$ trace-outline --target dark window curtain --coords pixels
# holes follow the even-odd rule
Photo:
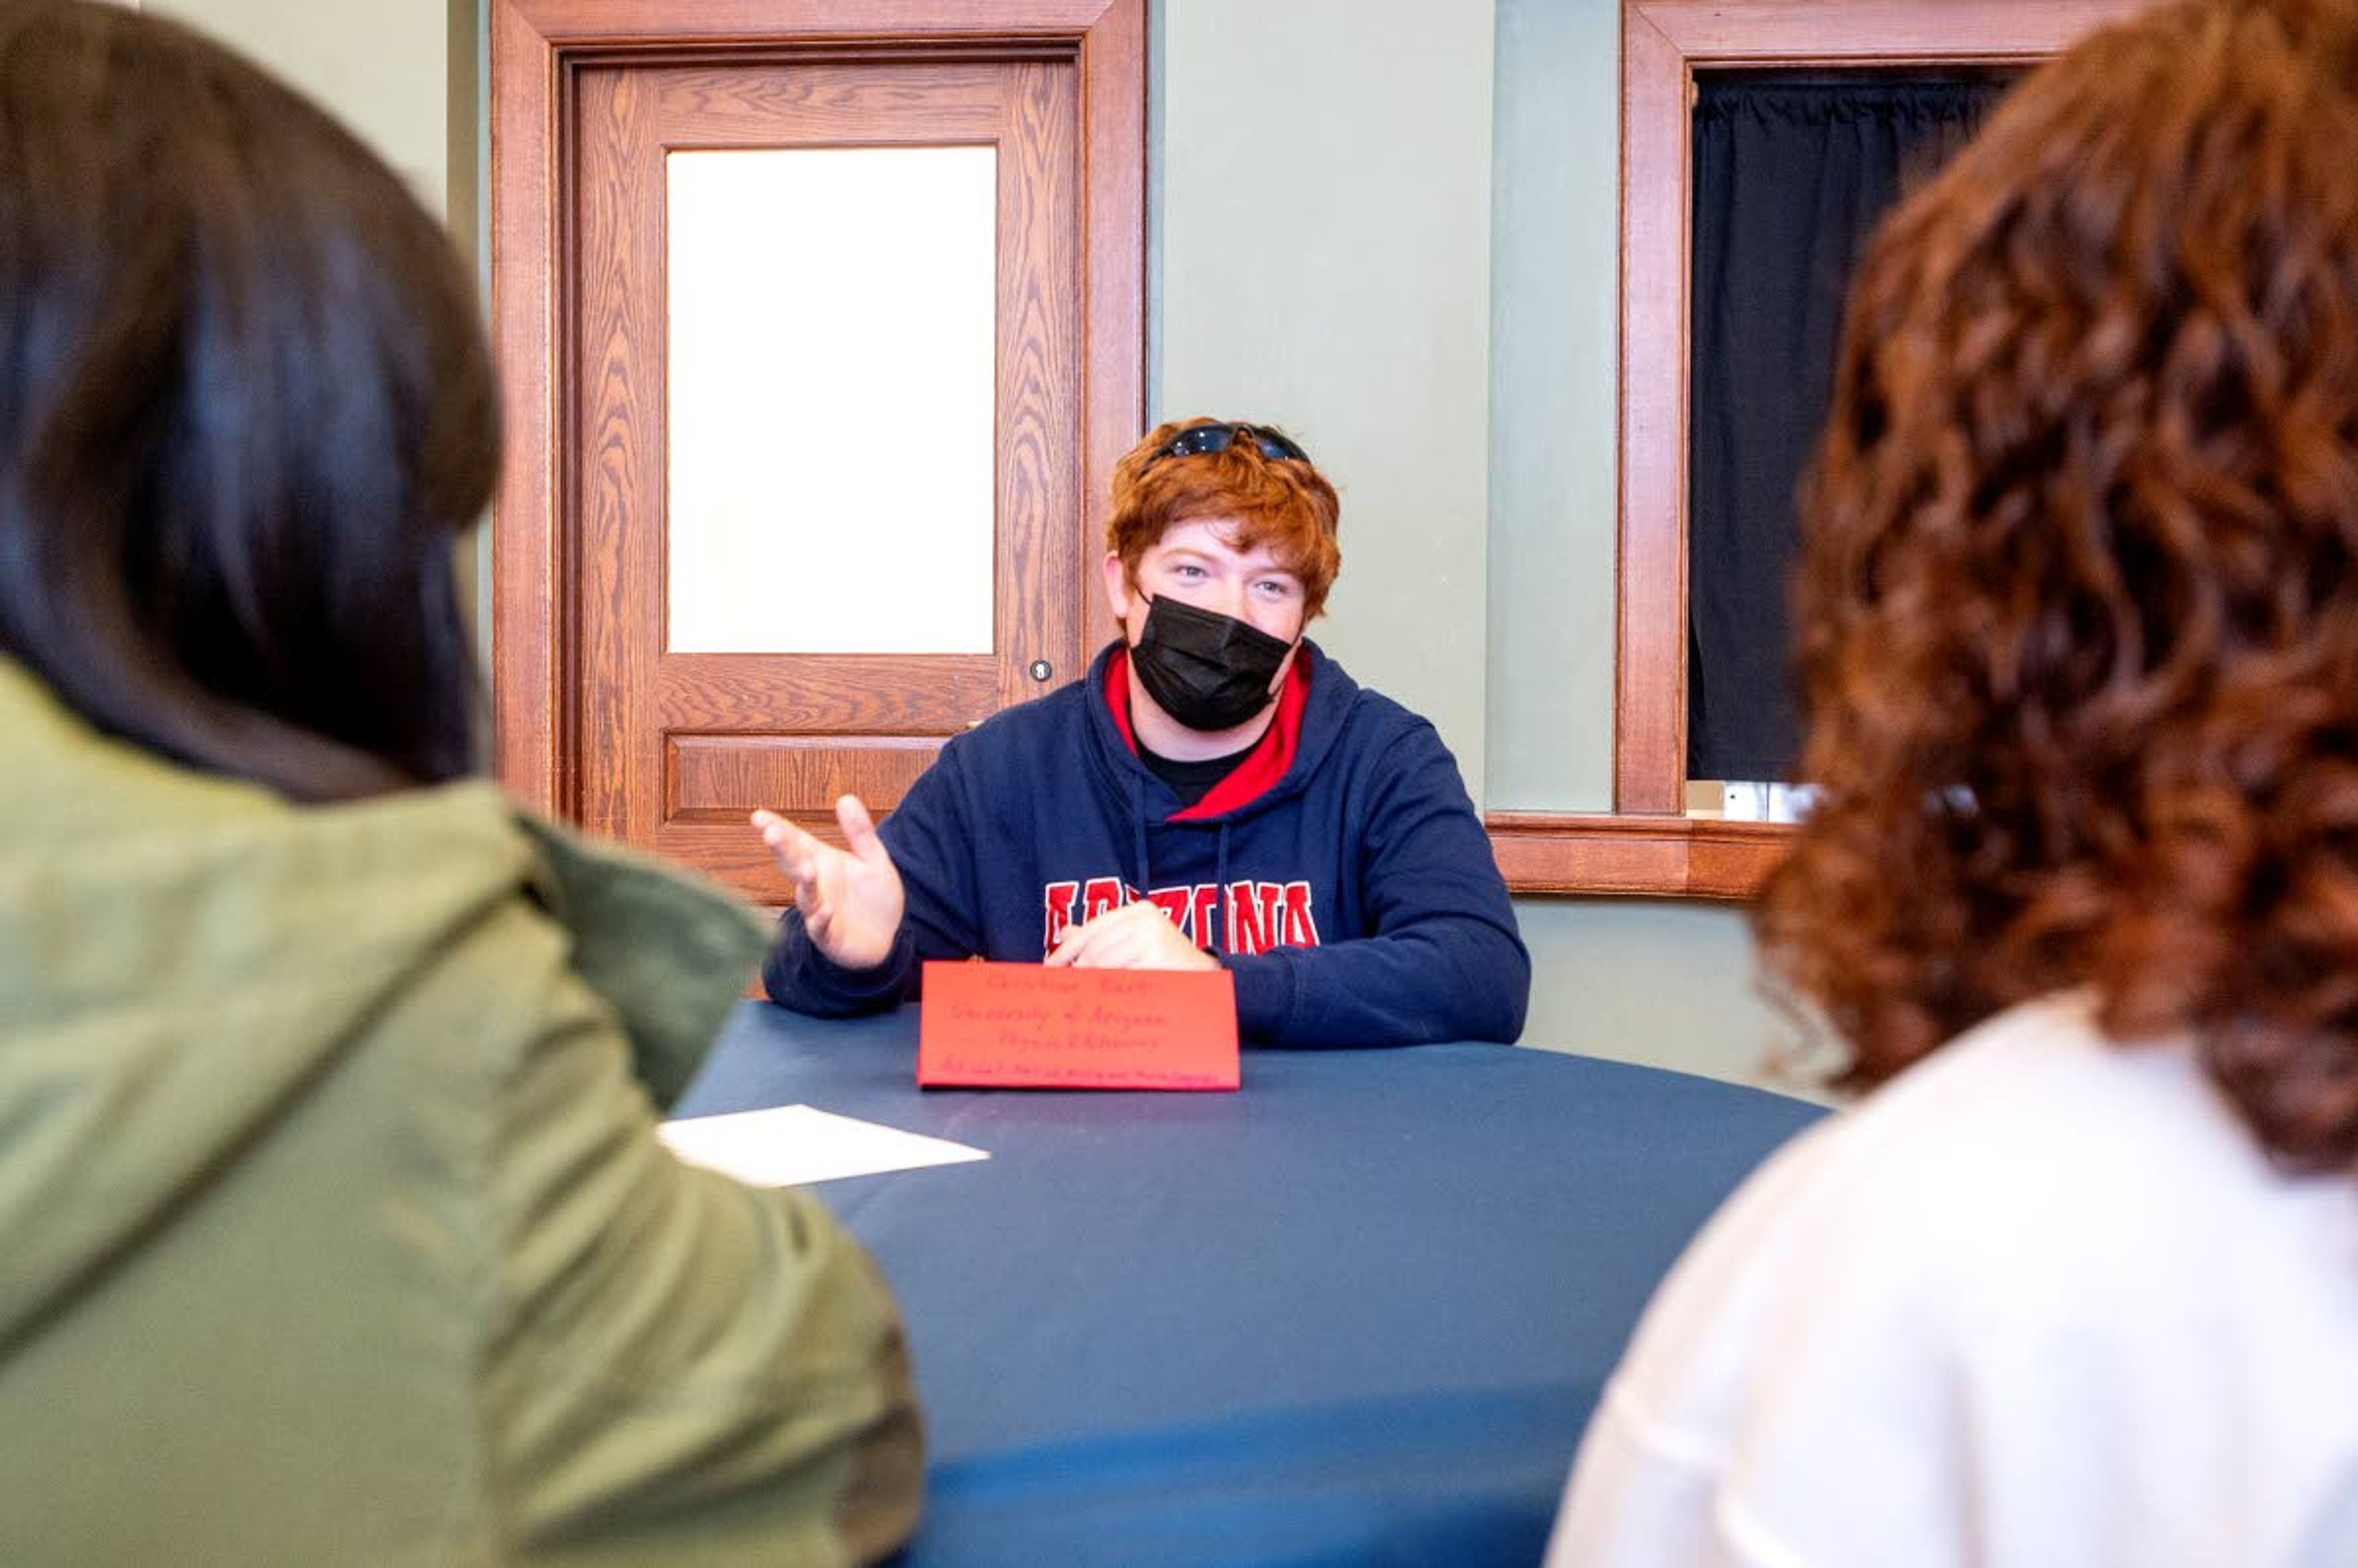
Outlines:
[[[1696,779],[1789,780],[1800,738],[1790,681],[1786,588],[1796,539],[1795,492],[1827,412],[1844,299],[1856,258],[1881,215],[1967,140],[2009,83],[1998,73],[1820,76],[1784,72],[1734,72],[1699,77],[1694,115],[1689,509],[1688,776]]]

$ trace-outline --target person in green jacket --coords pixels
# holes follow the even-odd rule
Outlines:
[[[453,552],[489,497],[498,458],[496,393],[470,285],[452,247],[394,176],[326,115],[249,64],[172,25],[104,4],[0,0],[0,1560],[11,1563],[838,1563],[882,1556],[913,1529],[924,1466],[904,1346],[892,1297],[861,1251],[808,1196],[752,1190],[673,1161],[655,1139],[656,1108],[683,1087],[763,952],[763,925],[715,892],[524,816],[475,771],[475,676],[452,582]]]

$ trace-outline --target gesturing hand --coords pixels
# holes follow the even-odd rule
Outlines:
[[[821,840],[773,812],[757,809],[751,817],[791,886],[807,934],[824,955],[846,968],[873,968],[890,955],[903,919],[905,903],[902,881],[861,801],[848,794],[836,802],[837,817],[847,843],[840,849]]]
[[[1193,946],[1158,905],[1142,900],[1116,908],[1069,929],[1045,960],[1048,966],[1147,969],[1207,969],[1219,968],[1217,958]]]

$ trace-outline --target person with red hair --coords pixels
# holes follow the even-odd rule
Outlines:
[[[1972,146],[1879,232],[1851,297],[1832,415],[1807,491],[1797,600],[1807,777],[1821,792],[1756,916],[1767,968],[1841,1040],[1840,1086],[1874,1094],[1776,1156],[1705,1229],[1650,1306],[1582,1445],[1551,1552],[1553,1564],[2137,1564],[2141,1568],[2336,1568],[2358,1563],[2358,8],[2345,0],[2207,0],[2166,5],[2094,35],[2018,86]]]
[[[1515,1038],[1522,1028],[1531,973],[1506,890],[1454,760],[1429,722],[1358,685],[1304,636],[1339,570],[1336,492],[1295,440],[1270,425],[1200,419],[1160,425],[1116,464],[1103,568],[1106,598],[1121,629],[1079,683],[1009,710],[951,741],[880,829],[854,797],[838,803],[847,849],[831,847],[771,812],[753,816],[795,892],[763,973],[771,998],[803,1011],[833,1016],[886,1008],[916,992],[922,959],[977,957],[1098,968],[1228,970],[1234,981],[1240,1033],[1250,1043],[1306,1047]]]

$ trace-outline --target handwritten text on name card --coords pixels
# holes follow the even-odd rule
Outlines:
[[[1235,1090],[1240,1082],[1233,983],[1227,972],[1052,968],[1041,965],[936,961],[925,964],[917,1075],[920,1085],[1127,1089]]]

